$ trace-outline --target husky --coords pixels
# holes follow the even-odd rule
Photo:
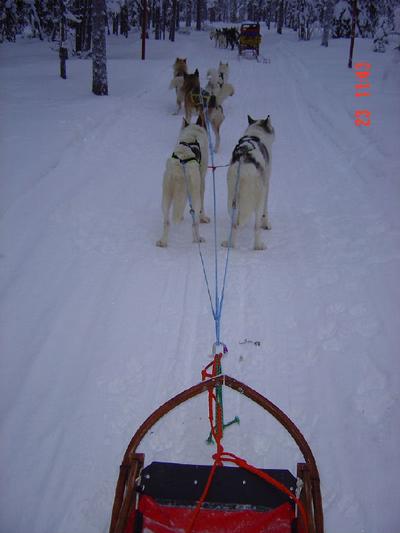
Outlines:
[[[222,106],[218,102],[216,96],[200,88],[199,73],[197,68],[193,74],[184,74],[184,81],[183,85],[185,112],[185,120],[190,123],[193,111],[202,114],[207,113],[208,118],[215,136],[215,142],[214,151],[217,152],[220,146],[220,127],[225,118]]]
[[[253,212],[255,216],[254,237],[254,250],[262,250],[266,248],[260,237],[261,229],[271,229],[268,214],[268,204],[269,183],[271,171],[271,146],[275,138],[275,131],[271,123],[270,115],[265,119],[255,120],[248,116],[248,127],[234,148],[227,176],[228,194],[228,210],[232,219],[232,230],[231,239],[222,243],[224,247],[230,246],[235,247],[238,227],[244,225]]]
[[[177,143],[171,156],[167,161],[163,179],[162,207],[163,215],[163,233],[161,239],[155,244],[160,247],[167,247],[170,223],[169,214],[172,205],[173,217],[173,222],[180,222],[183,216],[188,197],[191,199],[191,207],[194,212],[194,220],[192,226],[193,242],[203,242],[204,240],[199,234],[199,222],[209,222],[209,218],[204,213],[205,176],[207,171],[208,161],[208,139],[203,116],[200,114],[196,124],[190,124],[184,119]]]
[[[217,94],[216,95],[217,104],[220,105],[230,96],[233,96],[235,92],[234,89],[233,85],[227,82],[221,82],[219,85],[219,90]]]
[[[187,58],[179,58],[177,57],[173,66],[173,78],[170,83],[169,89],[175,89],[176,93],[176,104],[177,106],[174,114],[178,114],[182,107],[184,100],[184,94],[182,88],[183,88],[184,74],[187,74]]]
[[[216,96],[217,104],[222,106],[222,104],[229,96],[233,96],[235,91],[233,85],[227,82],[227,80],[229,73],[229,67],[228,62],[224,64],[220,62],[218,70],[211,67],[207,72],[207,84],[205,90],[211,94]]]
[[[228,62],[224,63],[223,64],[220,60],[218,68],[218,76],[226,83],[228,82],[229,74],[229,64]]]
[[[207,72],[207,83],[205,89],[208,92],[213,95],[217,95],[223,82],[223,80],[219,75],[217,69],[213,68],[210,68]]]

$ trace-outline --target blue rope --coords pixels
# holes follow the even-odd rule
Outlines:
[[[240,165],[240,160],[239,163],[235,191],[235,205],[232,211],[230,232],[224,270],[222,287],[220,296],[218,282],[218,264],[217,241],[217,226],[216,222],[217,218],[216,193],[215,167],[214,160],[214,149],[212,143],[210,131],[210,124],[207,109],[204,105],[204,98],[203,101],[203,108],[205,111],[205,120],[212,166],[213,186],[213,203],[214,225],[214,259],[215,281],[215,300],[214,305],[212,299],[211,292],[200,243],[199,241],[198,245],[199,253],[206,285],[210,302],[213,317],[215,324],[215,333],[216,341],[214,346],[224,346],[220,339],[222,310],[224,299],[225,291],[232,238],[235,215],[236,215],[236,202],[238,189]],[[195,213],[192,206],[192,201],[189,189],[188,181],[185,169],[185,164],[181,162],[183,167],[186,184],[187,194],[188,199],[193,222],[195,225]]]
[[[215,315],[214,313],[215,328],[216,344],[217,346],[221,344],[220,339],[222,304],[219,294],[218,279],[218,264],[217,241],[217,224],[216,189],[214,153],[214,148],[212,144],[210,129],[210,124],[207,107],[204,104],[204,98],[203,101],[203,107],[205,118],[211,161],[213,185],[213,204],[214,226],[214,250],[215,284]],[[223,287],[221,295],[224,291],[224,287]]]
[[[239,159],[239,164],[238,162],[236,181],[235,185],[234,198],[232,209],[230,230],[228,242],[228,246],[226,259],[225,266],[223,281],[223,289],[222,287],[220,306],[222,311],[222,305],[223,305],[225,289],[226,284],[227,270],[230,252],[232,244],[232,239],[234,223],[237,211],[237,203],[239,180],[240,173],[241,159]]]
[[[215,310],[213,305],[211,293],[210,289],[207,275],[203,255],[201,249],[200,240],[198,243],[198,248],[202,266],[210,303],[213,316],[215,319]],[[189,187],[188,180],[186,172],[186,163],[181,162],[181,167],[182,165],[186,185],[186,189],[189,206],[193,224],[196,224],[195,213],[192,203],[192,200]]]

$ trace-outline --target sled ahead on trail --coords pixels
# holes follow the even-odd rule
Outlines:
[[[259,51],[261,40],[260,27],[260,23],[243,23],[240,28],[238,47],[239,56],[246,55],[246,56],[250,55],[254,57],[258,60],[259,56]]]
[[[152,413],[132,437],[121,464],[112,513],[110,533],[323,533],[323,514],[318,472],[315,460],[307,442],[295,424],[276,406],[268,399],[246,385],[226,375],[219,374],[204,380],[172,398]],[[269,470],[256,468],[237,456],[224,451],[219,441],[217,425],[213,417],[214,407],[218,422],[218,405],[215,401],[223,387],[227,387],[243,395],[260,406],[277,420],[288,431],[303,455],[305,461],[297,465],[296,477],[287,470]],[[144,453],[137,453],[137,449],[144,437],[162,417],[184,402],[203,393],[209,393],[209,414],[213,437],[217,445],[217,452],[212,466],[157,462],[144,466],[145,458]],[[223,466],[227,462],[236,466]]]

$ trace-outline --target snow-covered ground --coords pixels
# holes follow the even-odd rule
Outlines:
[[[154,245],[161,234],[161,182],[165,162],[175,143],[182,117],[174,116],[174,93],[168,90],[174,58],[187,56],[190,70],[198,66],[204,85],[206,70],[228,60],[236,94],[226,102],[221,149],[215,163],[224,165],[247,124],[247,113],[258,119],[270,114],[276,130],[270,200],[272,230],[263,235],[269,249],[264,252],[251,251],[252,226],[239,233],[238,248],[231,253],[222,322],[222,338],[230,350],[223,362],[224,371],[268,396],[294,420],[310,443],[320,470],[327,533],[398,533],[400,529],[399,497],[400,283],[400,166],[399,149],[400,73],[395,53],[373,54],[370,40],[356,40],[355,61],[371,62],[371,97],[355,98],[355,71],[347,68],[348,40],[331,41],[327,50],[318,41],[298,42],[295,33],[287,31],[281,36],[264,30],[262,53],[271,63],[238,60],[235,51],[215,49],[206,32],[178,35],[175,43],[148,41],[147,60],[141,62],[138,35],[108,39],[109,97],[91,95],[91,61],[71,60],[67,63],[68,80],[59,79],[57,54],[45,43],[28,40],[0,45],[1,213],[0,265],[1,269],[1,463],[0,532],[5,533],[100,533],[107,532],[119,463],[132,434],[151,411],[180,390],[198,382],[214,341],[214,327],[197,248],[192,242],[189,216],[171,231],[170,247],[161,250]],[[225,391],[225,419],[239,415],[242,423],[225,431],[225,448],[261,467],[284,467],[293,470],[301,457],[285,432],[241,395]],[[179,409],[160,423],[142,445],[148,461],[155,458],[209,464],[213,450],[203,442],[208,435],[207,404],[204,395]],[[216,170],[218,240],[226,239],[229,223],[226,207],[225,169]],[[205,263],[213,286],[213,226],[203,226]],[[355,109],[368,109],[372,114],[370,128],[353,124]],[[206,207],[212,215],[211,176],[207,178]],[[219,261],[222,268],[226,251],[219,249]]]

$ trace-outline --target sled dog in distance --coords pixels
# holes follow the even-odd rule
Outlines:
[[[228,199],[228,208],[233,224],[232,229],[231,240],[224,241],[221,245],[226,247],[230,246],[235,247],[238,228],[244,225],[253,213],[255,218],[254,231],[254,250],[262,250],[267,248],[261,239],[261,229],[271,229],[268,213],[268,198],[271,169],[271,146],[275,138],[275,131],[270,118],[255,120],[248,115],[248,126],[243,135],[239,140],[233,151],[231,160],[227,175]]]
[[[183,88],[184,74],[187,74],[188,71],[187,66],[187,58],[176,58],[176,59],[173,65],[173,77],[170,83],[169,89],[175,89],[176,95],[176,109],[174,114],[178,114],[182,107],[184,100],[184,94],[182,88]]]
[[[192,221],[193,242],[201,242],[205,240],[199,235],[199,222],[209,222],[209,218],[204,213],[205,176],[207,171],[208,161],[208,138],[203,116],[199,115],[196,124],[190,124],[184,119],[177,143],[171,157],[167,159],[163,180],[162,196],[163,232],[161,239],[156,244],[160,247],[167,247],[170,224],[170,212],[172,206],[172,219],[175,224],[183,219],[185,209],[189,196],[194,213],[194,221]]]
[[[223,64],[221,61],[218,70],[214,68],[210,68],[207,72],[207,84],[205,90],[211,94],[216,96],[217,104],[221,106],[226,98],[233,95],[235,91],[233,85],[227,82],[228,75],[229,71],[229,67],[228,63]],[[222,71],[220,72],[221,67]]]
[[[228,82],[229,74],[229,64],[228,62],[224,63],[220,61],[219,63],[218,70],[218,76],[226,83]]]
[[[199,72],[197,68],[193,74],[185,74],[183,88],[184,95],[185,115],[186,120],[190,123],[193,112],[200,114],[207,115],[215,136],[215,143],[214,150],[216,153],[219,149],[220,143],[220,127],[225,117],[224,115],[222,106],[218,104],[216,96],[200,88]]]

